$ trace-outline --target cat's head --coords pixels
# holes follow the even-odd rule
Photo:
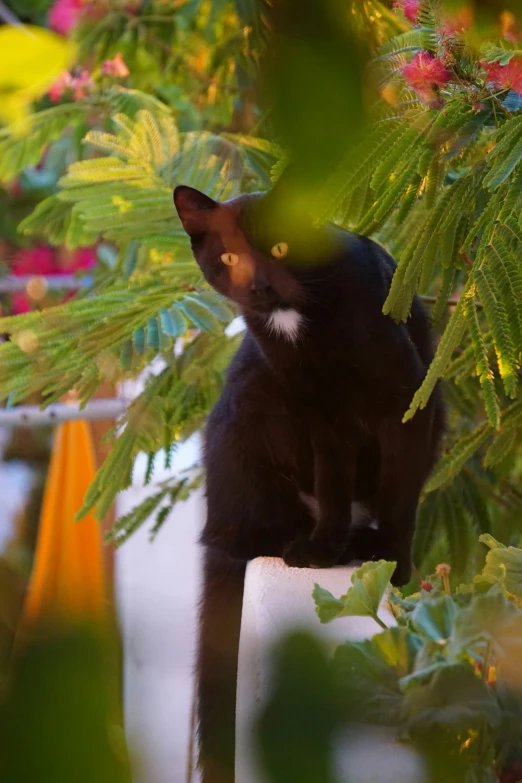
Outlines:
[[[213,288],[239,305],[243,311],[267,315],[279,308],[299,308],[306,298],[301,262],[310,246],[304,224],[299,225],[294,221],[280,219],[268,194],[248,194],[223,202],[216,202],[196,189],[181,185],[174,190],[174,203],[183,226],[190,238],[193,252],[205,278]]]

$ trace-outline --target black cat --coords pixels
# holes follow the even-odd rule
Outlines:
[[[247,561],[258,556],[280,556],[289,565],[326,567],[359,558],[397,560],[393,583],[400,586],[410,580],[412,539],[419,494],[436,458],[445,415],[438,387],[427,406],[406,424],[400,422],[433,357],[428,321],[420,300],[415,298],[408,324],[397,324],[381,313],[395,267],[393,259],[375,242],[330,225],[316,230],[305,220],[287,219],[276,187],[270,194],[247,194],[220,204],[188,186],[178,186],[173,197],[181,221],[190,238],[194,255],[209,284],[237,304],[249,328],[230,367],[226,385],[208,420],[205,439],[205,458],[208,514],[201,540],[206,549],[198,663],[200,764],[204,783],[230,783],[234,778],[234,728],[237,657],[244,573]],[[353,501],[362,503],[377,525],[361,527],[350,526]]]

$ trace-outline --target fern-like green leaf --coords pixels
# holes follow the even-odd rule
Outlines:
[[[454,351],[459,344],[466,327],[464,308],[467,298],[474,297],[474,287],[469,280],[450,318],[436,351],[435,356],[429,368],[426,376],[422,384],[415,394],[411,404],[403,419],[404,422],[410,420],[418,409],[425,407],[438,380],[444,373]]]
[[[452,450],[441,459],[432,474],[425,487],[425,492],[431,492],[442,486],[457,475],[461,470],[465,464],[477,451],[485,442],[491,433],[490,425],[486,422],[480,425],[468,435],[460,439]]]

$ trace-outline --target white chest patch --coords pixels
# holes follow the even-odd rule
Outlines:
[[[270,315],[267,322],[270,333],[283,336],[294,343],[298,338],[303,321],[303,317],[299,312],[294,309],[276,309]]]

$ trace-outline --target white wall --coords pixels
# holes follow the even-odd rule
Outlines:
[[[124,649],[124,703],[127,737],[130,747],[137,755],[135,766],[134,783],[185,783],[193,688],[193,655],[195,647],[196,603],[199,590],[199,551],[195,542],[205,513],[202,491],[198,490],[186,503],[179,503],[151,544],[147,523],[118,550],[116,556],[116,587]],[[152,484],[147,487],[134,486],[120,495],[117,506],[118,516],[125,513],[154,489],[154,483],[193,464],[199,454],[199,440],[195,438],[183,445],[174,458],[172,471],[156,471]],[[134,475],[143,475],[144,465],[138,464]]]

